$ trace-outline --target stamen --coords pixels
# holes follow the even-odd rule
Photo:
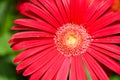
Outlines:
[[[79,55],[85,52],[89,46],[89,45],[91,41],[92,40],[90,35],[88,34],[86,30],[82,25],[71,24],[67,24],[59,28],[57,32],[56,33],[56,37],[55,35],[54,39],[56,46],[57,50],[62,54],[66,56],[72,56]]]

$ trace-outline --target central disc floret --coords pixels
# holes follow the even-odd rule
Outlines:
[[[76,36],[75,38],[75,35],[67,35],[69,36],[65,36],[67,37],[66,41],[65,41],[67,46],[73,48],[75,48],[77,45],[78,40]]]
[[[71,24],[67,24],[59,28],[57,32],[56,31],[56,35],[55,38],[54,38],[57,50],[61,53],[66,56],[73,56],[81,54],[85,52],[88,47],[90,42],[90,37],[91,39],[90,35],[89,35],[84,27],[80,25],[79,27],[79,25]]]

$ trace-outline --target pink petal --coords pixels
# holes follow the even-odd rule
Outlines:
[[[66,58],[63,63],[59,71],[58,72],[56,80],[67,80],[69,70],[70,64],[70,59],[68,58]],[[43,78],[43,80],[44,80],[44,79]]]
[[[43,21],[38,21],[30,19],[18,19],[14,21],[15,23],[21,25],[26,26],[31,28],[35,28],[36,29],[45,31],[53,33],[57,32],[56,31],[56,29],[51,26],[52,25],[47,24]]]
[[[95,38],[102,37],[106,36],[120,33],[120,24],[115,25],[111,26],[110,26],[100,30],[92,34],[93,37]]]
[[[50,63],[49,61],[46,65],[43,65],[45,66],[41,68],[30,76],[30,80],[40,80],[38,79],[42,77],[42,74],[43,76],[46,71],[47,73],[47,69],[48,70],[54,65],[52,64],[57,64],[58,61],[59,63],[63,61],[63,59],[62,55],[58,55],[60,54],[56,55],[51,61],[50,59]],[[50,78],[49,77],[49,79],[50,79]]]
[[[119,74],[120,74],[120,65],[116,62],[108,57],[97,51],[93,49],[89,48],[88,51],[89,54],[91,55],[100,62],[110,69]],[[111,67],[111,65],[112,65],[112,66]]]
[[[27,67],[28,66],[29,66],[34,63],[34,62],[47,55],[48,54],[52,54],[50,52],[55,49],[52,47],[47,49],[46,49],[38,53],[37,54],[30,57],[21,62],[17,67],[16,70],[18,70],[18,71],[23,69]]]
[[[85,56],[89,62],[89,64],[97,76],[100,80],[109,80],[109,79],[106,73],[105,72],[95,59],[88,54]]]
[[[53,43],[53,39],[47,38],[49,39],[41,39],[31,40],[27,40],[27,39],[23,41],[14,43],[15,44],[12,44],[11,48],[14,50],[18,50],[25,49],[38,46],[43,45],[50,44],[48,43]]]
[[[104,49],[105,48],[100,47],[102,48],[96,46],[92,46],[90,47],[102,53],[115,59],[120,60],[120,55],[118,55],[114,53]]]
[[[52,46],[54,45],[52,44],[47,44],[49,45],[45,45],[33,48],[28,49],[18,54],[16,58],[14,59],[14,63],[19,62],[31,56],[36,54],[37,53],[42,51],[43,50],[47,49]]]

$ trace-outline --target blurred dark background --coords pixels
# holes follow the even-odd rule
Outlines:
[[[13,64],[13,61],[14,57],[20,52],[14,51],[13,52],[10,48],[10,44],[9,46],[8,41],[13,33],[17,32],[15,31],[11,31],[10,28],[14,25],[13,21],[17,18],[22,17],[18,12],[17,9],[16,5],[17,6],[19,0],[0,0],[0,80],[27,80],[27,78],[22,76],[21,74],[17,74],[15,68],[16,68],[16,64]],[[117,75],[113,73],[111,76],[111,79],[109,80],[120,80],[120,76]]]

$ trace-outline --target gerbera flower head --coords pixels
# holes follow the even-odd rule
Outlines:
[[[86,74],[85,70],[88,69],[87,70],[90,75],[92,80],[109,80],[109,78],[107,74],[108,70],[110,70],[120,74],[120,66],[117,60],[120,60],[120,47],[116,44],[120,44],[120,35],[119,37],[120,29],[120,12],[113,12],[109,9],[112,5],[114,0],[93,0],[89,5],[89,0],[31,0],[31,2],[23,4],[21,8],[21,13],[26,16],[28,17],[15,20],[15,24],[17,24],[11,29],[16,30],[20,30],[22,31],[15,34],[14,34],[12,38],[10,39],[9,43],[13,43],[12,44],[11,48],[14,50],[24,50],[15,58],[14,63],[20,62],[19,63],[16,69],[19,72],[23,72],[24,77],[25,76],[30,76],[29,80],[69,80],[87,80]]]

